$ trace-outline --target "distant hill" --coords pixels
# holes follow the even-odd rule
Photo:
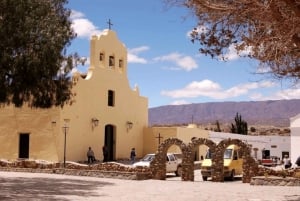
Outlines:
[[[194,123],[199,124],[205,124],[214,123],[218,120],[221,124],[234,123],[234,118],[238,112],[242,117],[249,125],[266,125],[288,127],[290,124],[290,118],[295,116],[300,113],[300,99],[295,99],[293,100],[285,100],[263,101],[239,102],[226,102],[204,103],[180,105],[170,105],[157,107],[149,109],[149,126],[158,125],[169,125]]]

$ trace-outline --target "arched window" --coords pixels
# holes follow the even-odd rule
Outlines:
[[[109,66],[111,67],[115,66],[115,61],[114,56],[109,56]]]

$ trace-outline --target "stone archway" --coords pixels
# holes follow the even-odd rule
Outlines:
[[[203,138],[193,138],[191,142],[188,145],[187,150],[189,150],[184,157],[182,162],[183,170],[185,170],[181,173],[183,174],[182,180],[187,181],[194,181],[194,155],[195,149],[199,147],[200,145],[204,145],[208,146],[210,150],[214,153],[216,149],[216,143],[209,139]],[[215,164],[211,165],[214,166],[214,165]]]
[[[212,181],[217,182],[223,182],[224,180],[223,167],[224,161],[224,157],[223,159],[225,149],[230,145],[234,144],[240,147],[239,153],[242,155],[243,159],[243,183],[250,183],[251,179],[251,178],[258,170],[258,165],[252,157],[251,154],[251,145],[247,144],[242,141],[238,139],[232,139],[228,138],[230,139],[225,139],[220,142],[216,147],[215,153],[212,159],[212,164],[215,164],[215,166],[211,168],[213,169],[212,174]]]
[[[160,144],[160,145],[154,159],[150,164],[150,168],[152,172],[153,178],[154,179],[165,180],[166,178],[166,157],[168,149],[173,145],[177,145],[180,148],[183,155],[183,159],[182,164],[183,164],[184,159],[187,152],[187,148],[186,144],[182,141],[176,138],[169,138]],[[184,173],[184,169],[182,169],[182,174],[185,174]],[[182,176],[183,179],[183,175]]]
[[[224,180],[223,166],[224,162],[224,157],[223,159],[225,149],[230,145],[234,144],[240,147],[240,151],[239,151],[243,158],[243,183],[250,183],[251,177],[255,176],[258,171],[258,165],[255,160],[251,156],[251,145],[247,144],[242,141],[238,139],[226,139],[221,141],[218,145],[210,139],[202,138],[195,138],[187,145],[180,140],[176,138],[169,138],[162,143],[159,147],[154,159],[150,164],[150,168],[152,172],[153,179],[166,180],[166,155],[169,148],[173,145],[177,145],[181,150],[183,156],[182,161],[182,175],[181,177],[182,181],[194,181],[194,156],[195,148],[201,145],[207,145],[213,154],[212,157],[212,181],[217,182],[223,182]]]

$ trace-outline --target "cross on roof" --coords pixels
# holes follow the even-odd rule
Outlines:
[[[109,25],[109,29],[111,29],[111,27],[113,24],[112,25],[110,18],[107,23]]]

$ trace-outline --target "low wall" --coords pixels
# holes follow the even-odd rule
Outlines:
[[[129,166],[113,162],[104,163],[98,164],[87,165],[76,163],[67,163],[66,168],[62,168],[63,164],[59,163],[38,163],[34,161],[22,161],[10,162],[0,161],[0,171],[23,172],[37,173],[60,174],[78,176],[87,176],[105,178],[112,178],[132,180],[142,180],[151,179],[152,175],[150,169],[146,167],[138,167],[136,168]]]
[[[300,186],[300,180],[299,178],[287,177],[283,178],[283,177],[270,176],[268,177],[260,176],[256,176],[258,177],[252,177],[251,180],[250,185],[258,185],[275,186]]]
[[[36,168],[38,169],[26,168],[6,168],[0,167],[0,171],[21,172],[39,173],[56,174],[60,174],[76,176],[86,176],[104,178],[114,178],[118,179],[137,180],[143,180],[150,179],[151,177],[148,173],[136,172],[130,172],[110,171],[89,170],[68,169],[42,169]]]

